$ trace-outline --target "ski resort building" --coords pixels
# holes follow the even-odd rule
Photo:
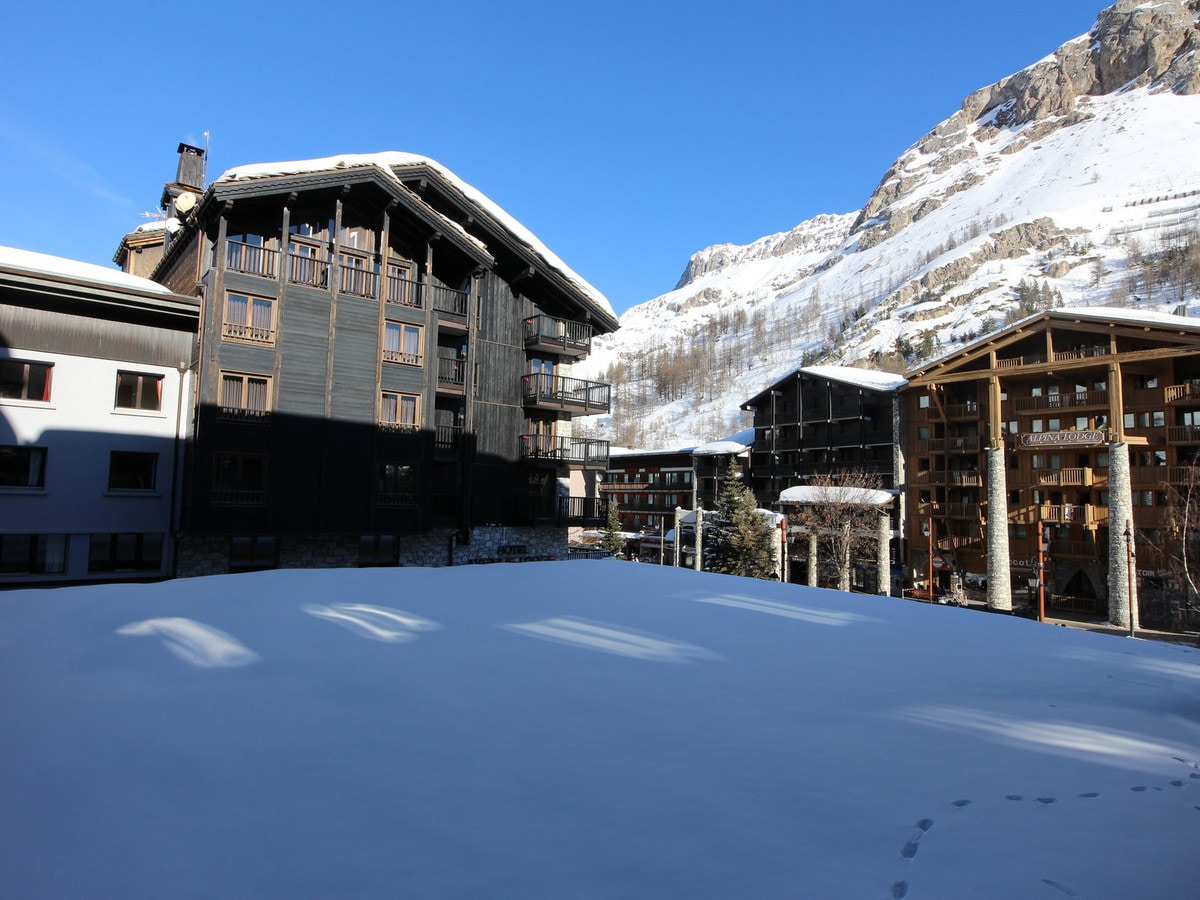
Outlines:
[[[40,584],[168,577],[173,571],[173,535],[179,509],[184,442],[191,405],[194,344],[199,316],[199,302],[145,279],[102,267],[11,248],[0,248],[0,510],[0,584]]]
[[[1200,475],[1200,323],[1194,319],[1128,309],[1061,308],[1033,315],[909,373],[903,393],[908,459],[908,577],[916,584],[949,586],[954,575],[985,589],[991,609],[1011,610],[1013,596],[1032,598],[1041,578],[1044,607],[1107,614],[1111,622],[1135,628],[1141,616],[1146,623],[1170,627],[1173,613],[1164,597],[1179,597],[1179,573],[1170,560],[1180,540],[1195,539],[1195,524],[1182,518],[1181,501]]]
[[[853,367],[813,366],[796,369],[741,405],[753,415],[753,440],[748,478],[760,507],[786,510],[797,495],[787,495],[787,489],[809,485],[815,476],[839,477],[849,472],[866,476],[870,488],[889,492],[898,502],[881,505],[891,517],[888,552],[855,562],[854,587],[873,592],[881,585],[888,589],[893,580],[891,571],[879,578],[878,561],[901,559],[904,462],[901,446],[903,435],[899,389],[907,382],[901,376]],[[788,520],[788,569],[792,581],[817,585],[812,537],[797,521]]]
[[[164,229],[125,236],[115,258],[123,267],[144,266],[147,254],[160,254],[150,270],[155,281],[201,300],[196,401],[180,540],[179,575],[276,567],[421,564],[439,565],[476,559],[527,559],[566,555],[568,528],[600,524],[605,516],[593,479],[608,466],[607,442],[573,437],[571,417],[610,411],[610,386],[571,377],[571,364],[587,356],[593,334],[614,331],[618,322],[608,302],[503,210],[432,160],[399,152],[239,167],[204,186],[203,151],[181,144],[177,178],[163,188]]]

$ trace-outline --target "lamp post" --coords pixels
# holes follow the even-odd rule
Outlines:
[[[1134,551],[1133,546],[1133,535],[1130,520],[1127,518],[1123,535],[1125,540],[1127,561],[1127,590],[1129,633],[1130,638],[1135,636],[1134,613],[1133,572]]]

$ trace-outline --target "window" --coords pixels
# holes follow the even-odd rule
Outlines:
[[[275,301],[267,299],[229,292],[226,297],[222,336],[231,339],[256,343],[274,344],[275,340]]]
[[[381,399],[380,414],[380,424],[385,430],[403,432],[415,432],[420,428],[419,409],[419,399],[418,395],[383,392]]]
[[[110,454],[110,465],[108,486],[110,490],[148,491],[155,489],[158,453],[113,451]]]
[[[148,411],[160,411],[162,407],[162,398],[163,376],[130,372],[119,371],[117,375],[115,407],[121,409],[130,409]]]
[[[260,234],[242,232],[237,234],[228,234],[226,240],[226,268],[232,271],[272,278],[276,277],[276,238],[267,238]]]
[[[230,540],[229,561],[229,573],[256,571],[278,568],[279,553],[277,537],[265,535],[235,536]]]
[[[924,395],[920,395],[918,399],[918,407],[922,409],[928,409],[930,406],[930,396],[926,394]]]
[[[397,535],[362,535],[359,540],[358,563],[359,567],[381,567],[398,565],[399,553],[399,543]]]
[[[267,456],[219,453],[214,456],[211,502],[217,505],[261,505],[266,501]]]
[[[1043,419],[1033,419],[1030,424],[1030,432],[1039,433],[1043,431]]]
[[[1050,418],[1047,422],[1047,431],[1061,431],[1061,420],[1057,418]]]
[[[386,322],[385,327],[383,357],[384,361],[413,365],[421,365],[422,358],[421,349],[421,326],[394,322]]]
[[[61,534],[0,534],[0,575],[29,574],[60,574],[65,572],[66,552],[66,536]]]
[[[7,359],[0,359],[0,399],[42,402],[50,402],[52,364]]]
[[[1089,419],[1085,416],[1075,418],[1075,430],[1087,430],[1089,426]]]
[[[47,448],[5,445],[0,447],[0,487],[40,488],[45,486],[45,473]]]
[[[163,535],[156,533],[97,533],[90,536],[88,573],[101,573],[121,571],[156,571],[162,568]]]
[[[386,267],[386,302],[415,307],[421,307],[419,285],[412,280],[409,267],[389,262]]]
[[[376,290],[375,286],[377,279],[377,269],[370,266],[365,258],[357,255],[347,254],[339,254],[338,258],[340,266],[340,289],[343,293],[363,297],[374,298]]]
[[[1151,425],[1154,427],[1165,427],[1165,413],[1161,411],[1155,411],[1151,413]]]
[[[376,484],[376,503],[385,506],[415,506],[416,500],[417,466],[408,463],[382,462],[378,464]]]
[[[220,413],[223,418],[233,418],[257,420],[264,420],[269,417],[271,405],[271,379],[266,376],[221,372]]]

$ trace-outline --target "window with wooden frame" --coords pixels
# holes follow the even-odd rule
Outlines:
[[[385,323],[382,357],[385,362],[389,362],[417,366],[422,365],[422,327],[418,325],[390,321]]]
[[[292,212],[289,228],[287,251],[288,255],[288,280],[294,283],[316,287],[325,287],[327,283],[328,262],[323,257],[322,247],[331,229],[331,223],[319,213],[313,210]]]
[[[230,419],[242,419],[254,421],[267,421],[270,416],[272,400],[272,379],[268,376],[228,372],[221,372],[219,404],[221,418]]]
[[[380,425],[383,430],[395,432],[417,432],[420,427],[420,396],[415,394],[383,392],[381,396],[380,413]]]
[[[0,359],[0,399],[40,402],[50,402],[53,364],[38,362],[9,359]]]
[[[119,371],[117,375],[115,405],[116,409],[148,411],[161,411],[164,377],[160,375],[123,371]]]
[[[277,278],[278,236],[267,236],[257,233],[245,231],[238,233],[231,233],[226,235],[226,267],[229,271],[269,278]]]
[[[420,286],[415,280],[410,266],[390,259],[386,265],[386,289],[385,298],[387,302],[417,308],[422,307],[421,299]]]
[[[222,333],[222,338],[259,344],[274,344],[276,335],[276,300],[231,292],[227,292],[225,300]]]

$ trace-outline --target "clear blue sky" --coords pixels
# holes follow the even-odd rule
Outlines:
[[[18,3],[5,12],[5,83],[0,102],[0,244],[108,264],[121,236],[155,209],[163,182],[174,177],[177,142],[199,143],[211,132],[210,177],[239,164],[399,149],[432,157],[493,198],[622,310],[673,288],[691,253],[716,242],[746,243],[819,214],[847,212],[861,207],[890,163],[973,91],[1029,64],[1091,27],[1105,0],[1007,0],[1003,5],[943,0],[829,2],[673,0],[461,0],[342,3],[291,2],[72,4],[49,2]]]

